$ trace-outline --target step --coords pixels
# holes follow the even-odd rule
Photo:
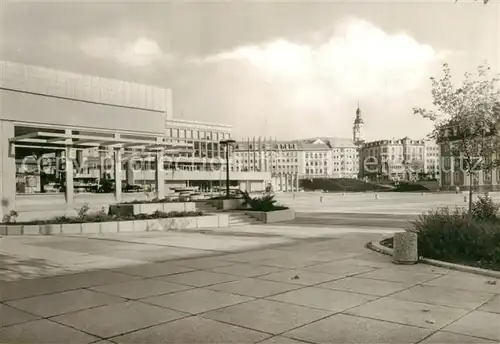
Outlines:
[[[255,223],[259,222],[259,221],[255,219],[251,220],[253,219],[249,219],[247,220],[230,221],[229,222],[230,226],[232,224],[237,224],[246,223],[250,224],[251,223]]]

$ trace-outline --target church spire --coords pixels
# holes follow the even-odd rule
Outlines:
[[[356,117],[354,123],[355,124],[363,124],[362,114],[359,106],[359,100],[358,102],[358,106],[356,112]]]

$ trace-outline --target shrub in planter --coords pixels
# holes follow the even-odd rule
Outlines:
[[[496,217],[490,217],[491,204],[480,200],[476,202],[476,212],[471,214],[461,209],[451,210],[447,208],[438,209],[422,215],[412,222],[412,227],[407,230],[418,233],[418,243],[419,255],[429,258],[490,268],[500,268],[500,225]]]
[[[498,217],[499,213],[500,205],[493,202],[491,198],[487,196],[483,197],[479,197],[479,199],[472,204],[471,213],[472,218],[481,221],[487,221],[497,223],[495,222],[500,222]]]
[[[175,211],[171,212],[165,212],[157,211],[152,214],[140,214],[133,216],[121,216],[109,215],[102,211],[96,213],[86,214],[83,216],[73,216],[75,217],[62,216],[47,220],[23,222],[17,224],[26,225],[60,224],[100,222],[126,221],[137,220],[143,220],[165,218],[194,217],[203,216],[205,215],[202,211],[197,211],[179,212]]]
[[[245,190],[242,194],[243,201],[242,205],[249,208],[254,211],[260,211],[265,212],[288,209],[288,207],[282,206],[277,204],[277,200],[275,200],[275,195],[267,193],[260,197],[251,197]]]

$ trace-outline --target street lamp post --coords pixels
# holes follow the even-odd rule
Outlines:
[[[226,147],[226,195],[227,199],[230,199],[230,191],[229,184],[230,180],[229,175],[229,147],[236,142],[234,141],[236,140],[229,139],[225,139],[227,140],[222,140],[219,142],[221,145]]]

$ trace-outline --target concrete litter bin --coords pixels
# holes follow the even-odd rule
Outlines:
[[[418,262],[418,239],[416,233],[408,232],[398,232],[400,233],[395,233],[393,241],[393,263],[398,264],[414,264]]]

